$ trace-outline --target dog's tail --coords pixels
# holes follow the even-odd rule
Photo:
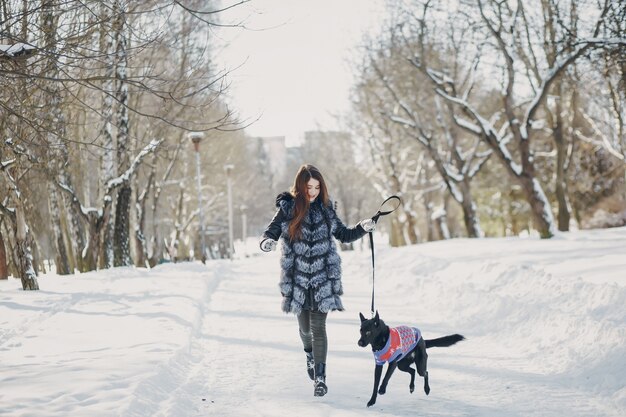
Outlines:
[[[426,348],[437,347],[447,347],[455,344],[465,339],[465,337],[459,334],[450,335],[430,340],[425,340]]]

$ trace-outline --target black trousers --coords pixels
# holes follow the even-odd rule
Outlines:
[[[322,313],[315,310],[304,310],[297,316],[299,325],[299,334],[306,352],[313,352],[315,363],[326,363],[327,351],[328,346],[326,328],[326,321],[327,313]]]

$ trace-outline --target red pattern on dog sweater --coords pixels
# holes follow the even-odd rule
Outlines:
[[[399,326],[394,328],[389,329],[390,332],[388,340],[384,348],[378,351],[373,351],[375,359],[376,365],[384,365],[385,363],[403,359],[410,351],[414,349],[421,337],[420,329],[406,326]]]

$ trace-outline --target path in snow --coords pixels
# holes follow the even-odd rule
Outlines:
[[[571,296],[571,292],[594,290],[579,282],[565,283],[545,272],[543,265],[531,266],[522,262],[515,268],[494,261],[446,260],[445,256],[422,254],[407,272],[406,257],[415,253],[415,248],[391,252],[379,268],[378,289],[379,308],[385,320],[391,325],[408,324],[419,326],[428,339],[459,331],[469,339],[453,348],[429,350],[431,396],[426,397],[421,389],[421,379],[417,380],[415,394],[408,393],[408,375],[398,371],[391,380],[387,394],[379,397],[374,409],[386,416],[468,416],[564,416],[616,416],[622,414],[615,402],[592,385],[608,375],[591,375],[588,385],[558,350],[563,332],[557,330],[563,317],[557,315],[546,323],[547,329],[534,329],[545,333],[533,339],[523,339],[533,330],[522,327],[525,321],[537,325],[537,315],[514,300],[546,299],[543,315],[553,315],[549,305],[550,300]],[[172,374],[168,400],[152,407],[158,416],[205,415],[226,416],[361,416],[371,392],[373,376],[373,359],[370,351],[357,346],[359,309],[368,315],[370,290],[367,252],[344,253],[344,280],[346,312],[334,312],[329,317],[328,395],[323,398],[312,397],[312,384],[307,376],[295,318],[279,312],[280,298],[277,287],[278,259],[276,254],[229,263],[220,263],[212,279],[214,289],[207,297],[200,329],[192,338],[188,355],[179,355],[164,374]],[[464,269],[463,282],[457,282],[449,272]],[[136,412],[127,415],[146,415],[143,402],[138,400]],[[566,300],[554,306],[556,312],[569,306]],[[615,356],[616,366],[623,366],[623,356]],[[623,323],[618,337],[624,338]],[[556,330],[550,336],[550,325]],[[618,292],[624,298],[622,286]],[[535,288],[538,294],[530,296]]]

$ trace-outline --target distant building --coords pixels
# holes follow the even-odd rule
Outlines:
[[[286,147],[286,137],[282,136],[266,137],[255,137],[262,149],[264,154],[262,157],[266,159],[266,173],[270,178],[272,190],[280,192],[285,191],[291,187],[294,175],[299,167],[305,163],[312,163],[322,167],[324,163],[334,160],[334,155],[328,155],[322,160],[318,159],[327,153],[324,151],[318,152],[318,150],[329,149],[325,144],[331,143],[335,146],[339,143],[345,143],[348,147],[351,139],[350,133],[338,131],[306,131],[300,146]]]
[[[338,131],[308,131],[304,133],[304,146],[308,146],[320,144],[326,141],[333,141],[344,140],[349,141],[351,137],[350,133],[346,132]]]
[[[285,136],[275,136],[273,137],[257,137],[256,139],[260,141],[263,150],[267,159],[268,166],[271,176],[272,188],[276,188],[283,180],[286,174],[287,156],[287,149],[285,143]]]

